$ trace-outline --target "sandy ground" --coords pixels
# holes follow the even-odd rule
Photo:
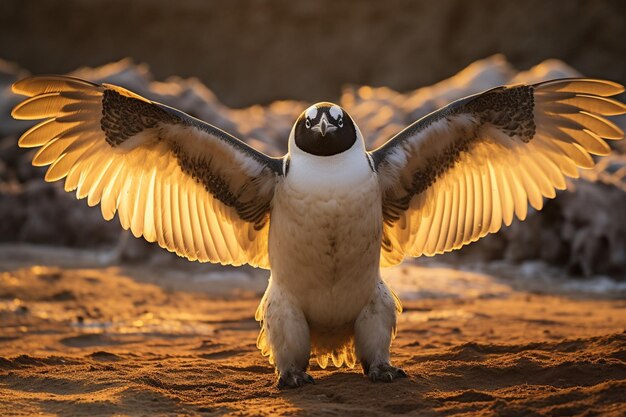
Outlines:
[[[391,282],[405,298],[405,310],[400,319],[392,353],[396,364],[405,368],[410,378],[389,384],[368,382],[357,369],[320,369],[313,365],[311,372],[318,384],[284,392],[276,390],[274,370],[255,348],[258,326],[253,317],[258,299],[259,281],[234,272],[231,279],[247,291],[211,291],[221,285],[214,273],[188,276],[118,267],[77,269],[3,264],[0,281],[0,410],[3,415],[56,415],[79,416],[114,415],[316,415],[535,416],[626,416],[626,300],[574,295],[549,295],[535,289],[532,293],[488,276],[439,268],[403,267],[387,273]]]

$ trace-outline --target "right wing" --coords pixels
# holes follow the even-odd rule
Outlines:
[[[40,166],[50,165],[45,177],[46,181],[65,179],[65,191],[76,191],[77,198],[87,198],[90,207],[100,203],[103,217],[109,221],[118,213],[122,227],[188,259],[234,265],[248,264],[269,269],[268,246],[269,215],[275,186],[282,176],[282,160],[268,157],[223,131],[172,108],[146,99],[120,87],[107,84],[99,85],[75,78],[60,76],[30,77],[15,83],[12,91],[29,97],[13,109],[12,116],[17,119],[46,119],[23,134],[19,141],[20,147],[40,147],[33,159],[33,165]]]
[[[590,168],[595,164],[590,154],[605,155],[611,151],[604,139],[622,139],[623,131],[603,117],[626,113],[626,105],[609,97],[625,91],[622,86],[608,81],[591,79],[560,79],[529,85],[503,86],[459,100],[413,123],[371,154],[380,179],[383,196],[384,235],[381,262],[384,267],[397,264],[406,256],[430,256],[454,250],[499,230],[503,224],[510,225],[515,214],[521,221],[526,218],[528,202],[537,210],[542,209],[544,197],[554,198],[556,189],[565,189],[565,176],[578,177],[577,167]]]

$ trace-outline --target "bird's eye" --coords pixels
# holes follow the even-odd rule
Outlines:
[[[311,123],[309,119],[307,118],[305,122],[305,124],[306,128],[310,128],[311,127]]]
[[[340,116],[337,123],[337,124],[339,128],[343,127],[343,120]]]

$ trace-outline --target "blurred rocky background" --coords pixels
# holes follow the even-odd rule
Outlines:
[[[9,91],[12,82],[30,73],[68,73],[95,81],[117,83],[150,98],[178,108],[235,134],[270,155],[284,154],[287,135],[296,116],[311,102],[323,100],[340,101],[357,122],[373,148],[414,120],[455,99],[505,83],[524,82],[581,74],[626,82],[626,1],[531,1],[527,2],[442,0],[437,2],[388,0],[384,2],[323,1],[303,2],[271,0],[222,2],[193,0],[166,1],[42,0],[3,0],[0,4],[0,114],[0,241],[5,251],[17,243],[102,249],[107,261],[175,262],[174,257],[121,231],[117,221],[103,222],[99,211],[63,192],[61,185],[43,182],[44,169],[30,166],[33,152],[16,148],[17,138],[31,125],[10,119],[10,109],[20,100]],[[544,262],[576,276],[607,275],[626,279],[626,146],[613,142],[613,154],[599,160],[597,169],[585,172],[539,214],[531,211],[529,218],[462,250],[438,258],[444,262]],[[626,120],[618,117],[615,121],[624,128]]]
[[[384,86],[403,91],[431,84],[449,77],[476,60],[502,52],[516,68],[527,68],[549,58],[561,59],[585,74],[626,82],[625,2],[621,0],[540,0],[518,1],[490,0],[396,0],[374,1],[330,0],[301,1],[281,0],[132,0],[1,0],[0,5],[0,56],[37,73],[64,73],[84,65],[96,66],[128,57],[148,64],[158,80],[169,76],[198,77],[228,106],[239,107],[285,99],[316,101],[336,99],[345,84]]]

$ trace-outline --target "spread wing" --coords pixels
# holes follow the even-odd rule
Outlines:
[[[623,131],[602,116],[626,113],[626,105],[608,97],[623,92],[623,87],[611,82],[592,79],[560,79],[537,84],[500,87],[454,102],[414,123],[371,153],[380,179],[383,197],[384,232],[383,237],[382,264],[386,266],[397,264],[406,256],[430,256],[459,248],[511,223],[514,214],[523,221],[526,217],[528,201],[538,211],[543,205],[543,197],[554,198],[556,189],[566,188],[565,176],[578,177],[577,167],[590,168],[595,163],[589,154],[604,155],[611,151],[604,139],[622,139]]]
[[[33,166],[49,166],[45,178],[48,182],[65,178],[65,191],[76,191],[77,198],[86,198],[90,207],[100,203],[103,217],[110,221],[117,211],[122,226],[133,233],[189,259],[239,265],[246,263],[269,269],[267,244],[270,208],[276,182],[282,177],[282,161],[264,155],[223,131],[174,109],[146,99],[120,87],[106,84],[99,85],[75,78],[56,76],[26,78],[14,84],[13,91],[29,97],[14,108],[12,115],[18,119],[46,119],[25,133],[19,140],[19,146],[40,148],[33,159]]]

